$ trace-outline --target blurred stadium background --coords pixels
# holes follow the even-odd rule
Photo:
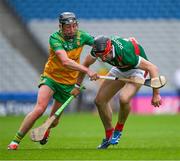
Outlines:
[[[178,0],[91,0],[50,0],[46,1],[42,0],[0,0],[0,74],[0,115],[10,115],[25,114],[32,109],[36,100],[38,80],[48,56],[48,39],[50,34],[58,29],[58,14],[65,11],[71,11],[75,13],[79,21],[79,27],[84,30],[95,36],[101,34],[108,35],[119,35],[122,37],[135,37],[144,48],[150,60],[159,67],[161,73],[167,77],[168,83],[161,91],[163,99],[163,105],[158,109],[152,108],[150,102],[152,91],[147,87],[143,87],[132,102],[132,112],[140,114],[156,114],[163,113],[174,114],[179,112],[179,105],[173,78],[174,78],[174,73],[180,66],[179,60],[180,54],[179,46],[180,42],[180,1]],[[100,82],[90,82],[87,78],[85,82],[87,90],[83,92],[82,96],[71,105],[68,109],[70,111],[90,111],[95,110],[93,101]],[[103,75],[110,67],[98,62],[91,67]],[[117,96],[115,96],[112,101],[113,108],[117,111]],[[85,47],[81,59],[82,60],[91,48]]]

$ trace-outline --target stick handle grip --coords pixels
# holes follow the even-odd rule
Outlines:
[[[57,116],[59,116],[62,111],[63,111],[65,107],[69,105],[74,98],[75,98],[73,94],[72,96],[70,96],[68,100],[55,112],[56,117]]]

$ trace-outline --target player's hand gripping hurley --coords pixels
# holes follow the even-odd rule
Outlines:
[[[126,82],[134,83],[143,85],[153,88],[159,88],[163,87],[166,83],[167,82],[165,76],[162,76],[161,74],[161,76],[150,79],[146,79],[144,80],[140,78],[136,77],[128,78],[121,78],[110,76],[100,76],[100,79],[105,79],[114,80],[118,80]]]
[[[31,130],[30,135],[31,140],[34,141],[39,141],[43,139],[44,135],[46,132],[50,127],[54,121],[59,115],[60,117],[61,112],[68,106],[75,97],[73,94],[72,96],[70,96],[68,100],[55,112],[55,114],[48,119],[47,119],[45,123],[44,123],[40,126]],[[80,88],[80,92],[81,91],[86,88],[83,86],[81,86]]]

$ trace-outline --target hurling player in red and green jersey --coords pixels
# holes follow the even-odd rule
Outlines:
[[[47,62],[39,84],[39,89],[38,93],[37,102],[32,112],[27,115],[23,121],[19,129],[11,142],[8,146],[8,149],[13,150],[17,150],[18,146],[22,139],[25,135],[30,129],[38,118],[43,114],[46,109],[48,104],[52,97],[54,98],[54,102],[51,108],[51,112],[50,116],[52,116],[59,107],[70,97],[70,93],[74,86],[79,87],[78,85],[74,85],[76,84],[79,71],[84,73],[88,75],[92,80],[96,80],[98,77],[97,73],[92,71],[86,67],[80,64],[80,56],[84,45],[92,46],[93,42],[94,42],[94,38],[87,33],[79,30],[78,27],[78,23],[75,14],[71,12],[63,12],[59,18],[59,24],[60,30],[52,34],[49,39],[49,57]],[[46,133],[44,137],[40,142],[42,145],[46,143],[49,135],[50,129]],[[53,127],[57,125],[59,118],[54,121]]]
[[[137,42],[134,38],[127,39],[123,39],[117,36],[114,36],[110,38],[103,36],[99,36],[95,38],[93,48],[91,54],[87,56],[83,64],[88,67],[95,62],[97,58],[102,60],[105,63],[111,64],[113,66],[107,75],[123,78],[127,78],[138,77],[144,80],[148,72],[151,78],[157,77],[159,76],[157,67],[148,60],[143,48]],[[127,83],[120,81],[108,80],[104,80],[101,86],[95,99],[95,103],[98,109],[99,114],[105,129],[105,137],[102,142],[97,148],[100,149],[106,149],[109,145],[113,145],[118,144],[125,122],[128,117],[130,110],[130,100],[137,92],[140,88],[142,86],[134,83]],[[120,106],[117,124],[116,124],[115,129],[112,124],[112,112],[111,108],[108,103],[110,100],[118,91],[120,91],[119,100]],[[158,89],[153,89],[152,104],[153,106],[158,107],[161,105],[161,97]],[[81,73],[78,79],[78,85],[83,81],[84,75],[85,74]],[[75,87],[72,92],[73,93],[78,91]]]

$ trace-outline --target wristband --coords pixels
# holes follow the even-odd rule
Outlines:
[[[81,86],[79,84],[75,84],[74,87],[80,89]]]

